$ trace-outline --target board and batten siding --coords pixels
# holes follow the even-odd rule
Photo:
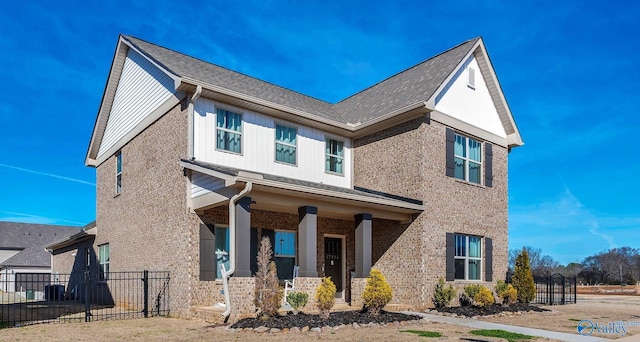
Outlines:
[[[194,155],[197,160],[244,170],[343,187],[351,188],[351,141],[347,138],[325,133],[325,132],[305,126],[284,121],[262,114],[219,103],[205,98],[201,98],[195,101],[194,111]],[[216,111],[217,107],[242,114],[242,153],[238,154],[221,151],[216,149]],[[292,165],[275,161],[275,124],[291,127],[297,129],[297,165]],[[344,142],[344,152],[343,175],[338,175],[325,172],[325,138],[330,138]]]
[[[156,109],[169,99],[176,92],[174,82],[171,78],[138,53],[130,49],[125,61],[103,137],[97,156],[100,157]]]
[[[437,96],[435,110],[453,117],[501,137],[506,138],[506,133],[503,126],[477,62],[473,54],[454,76],[441,93]],[[468,84],[469,76],[469,67],[475,71],[475,87],[471,88]]]

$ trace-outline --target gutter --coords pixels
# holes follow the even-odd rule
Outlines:
[[[188,160],[195,160],[194,153],[194,103],[200,96],[202,92],[202,86],[198,85],[196,88],[196,90],[190,100],[188,106]]]
[[[230,266],[229,270],[224,270],[223,266],[221,267],[223,271],[222,275],[224,295],[226,309],[222,314],[226,321],[231,312],[231,308],[230,297],[228,287],[228,279],[235,271],[236,250],[235,246],[236,234],[236,213],[235,206],[238,201],[252,190],[252,182],[247,182],[244,189],[240,192],[232,197],[229,202],[229,254]]]

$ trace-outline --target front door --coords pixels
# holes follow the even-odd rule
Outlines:
[[[342,296],[343,289],[343,282],[342,280],[344,272],[342,268],[342,238],[325,237],[324,243],[325,249],[325,276],[330,277],[336,286],[337,292],[336,297]]]

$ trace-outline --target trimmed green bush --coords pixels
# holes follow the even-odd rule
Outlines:
[[[515,270],[512,279],[512,283],[517,292],[518,301],[525,303],[530,303],[535,297],[535,285],[530,267],[528,252],[524,248],[521,253],[516,257]]]
[[[456,295],[456,291],[452,284],[446,284],[444,278],[440,277],[434,291],[434,295],[433,302],[436,308],[446,307],[449,306],[452,300]]]
[[[315,295],[315,299],[319,310],[323,313],[326,318],[330,318],[330,309],[334,306],[335,302],[336,287],[329,277],[324,277],[321,284],[317,289]]]
[[[515,303],[517,300],[517,291],[512,285],[505,282],[499,279],[495,287],[495,292],[502,302],[503,305],[509,305]]]
[[[495,303],[495,299],[491,290],[484,286],[481,286],[479,290],[475,295],[474,297],[473,297],[476,304],[481,307],[484,307],[492,305]]]
[[[307,304],[308,300],[308,294],[303,292],[292,292],[288,294],[286,299],[290,306],[292,307],[294,314],[298,314],[298,313],[302,307],[303,308]]]
[[[377,316],[384,307],[386,305],[392,300],[392,290],[385,277],[382,272],[376,269],[372,269],[368,278],[366,284],[362,297],[363,298],[364,306],[372,316]]]

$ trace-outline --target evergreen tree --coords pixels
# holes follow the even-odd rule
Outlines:
[[[512,277],[512,283],[517,292],[518,301],[525,303],[530,303],[535,297],[536,290],[535,285],[531,271],[529,261],[529,257],[526,249],[523,249],[521,253],[517,256],[515,264],[515,271]]]

